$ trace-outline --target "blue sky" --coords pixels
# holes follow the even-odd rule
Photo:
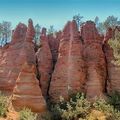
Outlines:
[[[83,16],[84,16],[84,20],[94,20],[95,16],[99,16],[100,20],[103,21],[107,16],[112,15],[116,16],[120,18],[120,0],[0,0],[0,22],[4,21],[2,20],[11,21],[14,28],[19,22],[21,22],[27,23],[27,20],[32,17],[34,24],[38,23],[43,26],[48,27],[53,24],[56,29],[61,29],[67,21],[72,19],[72,16],[79,13]]]

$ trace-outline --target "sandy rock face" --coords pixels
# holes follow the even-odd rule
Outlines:
[[[57,32],[56,36],[50,35],[46,35],[46,30],[47,29],[43,28],[40,36],[41,44],[36,54],[35,51],[35,45],[33,41],[35,33],[32,20],[30,18],[29,22],[28,27],[20,22],[14,31],[13,30],[12,41],[3,47],[0,47],[0,91],[12,94],[12,104],[14,108],[18,111],[24,107],[27,107],[31,109],[35,112],[44,112],[46,109],[46,103],[44,98],[46,98],[50,95],[51,100],[55,102],[59,101],[60,95],[66,99],[72,94],[78,92],[82,92],[86,93],[88,98],[93,98],[97,96],[104,96],[104,92],[109,92],[116,91],[120,92],[120,84],[119,86],[120,80],[120,67],[114,65],[110,61],[114,60],[113,51],[108,44],[108,40],[114,36],[114,31],[109,28],[106,34],[105,38],[99,35],[94,23],[91,20],[83,24],[79,33],[77,26],[75,21],[69,22],[67,23],[62,32]]]
[[[107,64],[107,75],[108,73],[107,82],[107,87],[108,93],[111,93],[112,91],[116,91],[120,92],[120,84],[119,86],[120,80],[120,67],[113,64],[112,61],[114,60],[113,51],[111,47],[109,46],[108,41],[110,38],[114,37],[114,30],[113,30],[110,28],[109,28],[106,34],[104,42],[104,50],[106,58]]]
[[[46,109],[46,104],[44,99],[42,95],[42,93],[40,89],[38,80],[36,79],[35,70],[35,66],[30,64],[30,65],[27,63],[26,62],[23,66],[21,71],[16,82],[16,85],[13,92],[12,100],[12,104],[15,109],[19,111],[20,110],[24,107],[30,108],[32,111],[37,112],[44,112]]]
[[[21,50],[23,49],[25,37],[27,29],[26,25],[25,25],[21,23],[16,27],[16,28],[13,33],[12,38],[12,39],[11,43],[10,43],[6,45],[2,48],[0,50],[0,90],[6,92],[4,93],[9,93],[11,94],[17,78],[21,68],[22,63],[23,65],[23,61],[20,57]]]
[[[48,36],[48,41],[52,55],[53,60],[53,64],[55,64],[57,61],[58,56],[59,44],[61,37],[61,32],[57,32],[55,37],[54,35],[53,37],[53,34],[48,35],[47,38]]]
[[[42,31],[40,39],[41,39],[41,46],[37,52],[36,54],[38,63],[38,69],[40,77],[40,84],[42,92],[44,96],[45,97],[46,97],[48,90],[47,92],[49,84],[52,70],[52,56],[48,42],[48,40],[46,34],[46,29],[44,28],[43,27]]]
[[[102,48],[102,39],[98,33],[94,23],[90,21],[86,22],[82,27],[81,30],[81,34],[82,38],[84,41],[84,56],[86,64],[87,71],[87,75],[86,90],[87,97],[92,98],[96,96],[102,96],[105,91],[105,87],[106,73],[106,65],[105,58]]]
[[[12,104],[15,109],[15,110],[19,110],[24,107],[27,107],[31,109],[32,111],[37,112],[44,112],[46,108],[46,104],[44,99],[42,95],[41,89],[40,88],[38,79],[36,77],[36,60],[34,48],[34,45],[32,41],[34,37],[33,31],[34,31],[33,25],[31,20],[29,20],[28,28],[27,30],[26,37],[24,43],[24,47],[23,45],[22,49],[19,54],[20,58],[19,60],[23,62],[21,70],[20,70],[18,78],[17,78],[15,87],[13,91],[12,102]]]
[[[60,40],[59,53],[56,65],[55,66],[54,72],[53,72],[50,86],[50,90],[49,92],[51,97],[54,101],[58,101],[60,96],[63,96],[64,98],[68,98],[68,95],[72,94],[72,92],[82,91],[84,89],[85,77],[84,66],[84,62],[82,56],[82,46],[81,41],[80,41],[78,32],[76,23],[74,22],[76,21],[71,21],[73,22],[68,22],[65,27],[62,34],[62,39]]]

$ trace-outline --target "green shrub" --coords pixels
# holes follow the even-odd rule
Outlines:
[[[115,91],[116,92],[113,92],[110,96],[108,101],[109,103],[110,104],[114,106],[114,108],[118,109],[120,112],[120,93],[119,93]]]
[[[79,118],[83,119],[87,117],[86,116],[89,114],[90,108],[91,106],[89,100],[88,102],[86,98],[85,100],[85,96],[86,95],[82,94],[77,93],[76,98],[75,96],[70,99],[71,100],[67,102],[67,109],[61,109],[62,114],[62,118],[66,120],[70,120],[74,119]]]
[[[33,113],[30,109],[27,108],[23,108],[20,112],[20,120],[36,120],[37,118],[37,114]]]
[[[97,99],[93,102],[89,102],[86,98],[84,94],[78,93],[75,95],[71,96],[70,100],[69,101],[65,101],[64,98],[61,97],[60,102],[56,104],[53,106],[51,111],[53,116],[52,115],[52,119],[47,119],[50,120],[79,120],[77,119],[82,120],[95,120],[99,118],[97,115],[99,112],[99,116],[105,120],[120,120],[120,111],[116,110],[113,106],[114,105],[109,104],[108,102],[104,100],[99,98],[100,99]],[[94,110],[96,114],[92,114],[94,113]]]
[[[119,111],[115,109],[114,108],[113,106],[108,103],[103,99],[97,99],[93,104],[93,108],[102,112],[106,115],[107,120],[120,120],[120,111]]]
[[[57,105],[52,105],[51,109],[52,119],[50,120],[61,120],[63,118],[61,116],[62,114],[60,110],[60,108],[59,104],[55,104]]]
[[[39,120],[54,120],[52,118],[52,114],[50,112],[46,112],[41,115]]]
[[[112,63],[118,66],[120,66],[120,31],[117,29],[116,28],[114,38],[111,38],[108,42],[110,46],[113,50],[114,60],[113,59]]]
[[[0,91],[0,117],[6,117],[7,112],[8,108],[8,97],[4,96]]]

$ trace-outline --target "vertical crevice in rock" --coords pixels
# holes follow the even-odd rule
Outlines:
[[[49,98],[50,94],[49,96],[50,85],[51,81],[53,72],[54,72],[55,66],[57,62],[59,51],[59,43],[61,39],[61,31],[60,31],[56,33],[54,37],[53,34],[51,34],[47,36],[49,45],[51,51],[52,57],[52,64],[53,62],[52,67],[51,73],[49,73],[50,78],[49,79],[48,87],[47,92],[48,100],[50,97]]]
[[[106,88],[104,88],[105,90],[106,95],[108,93],[107,88],[107,82],[109,81],[108,68],[108,64],[105,52],[104,48],[105,50],[105,44],[103,42],[102,49],[104,53],[104,57],[106,65],[105,68],[106,66],[106,72],[105,85],[104,87]]]
[[[60,31],[55,34],[56,35],[51,34],[47,36],[49,45],[51,51],[53,64],[52,71],[54,71],[55,66],[57,62],[59,49],[59,45],[61,38],[61,31]]]
[[[51,73],[49,73],[50,78],[49,78],[47,91],[47,96],[46,100],[48,101],[50,98],[50,97],[49,93],[51,80],[53,71],[53,69]]]
[[[84,46],[84,40],[81,35],[79,38],[81,41]]]
[[[39,66],[38,63],[38,58],[36,56],[36,77],[39,81],[39,85],[41,89],[40,79],[40,75],[38,67]]]
[[[38,70],[40,77],[40,83],[43,96],[47,99],[48,96],[49,84],[51,76],[53,63],[52,62],[52,56],[50,48],[48,43],[48,39],[46,35],[46,28],[43,28],[40,36],[41,44],[41,46],[38,50],[36,54],[37,58],[38,66]]]

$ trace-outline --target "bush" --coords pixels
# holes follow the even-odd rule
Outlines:
[[[0,117],[6,117],[7,112],[8,108],[8,97],[4,96],[0,91]]]
[[[71,96],[71,98],[67,101],[63,99],[65,98],[60,97],[60,99],[59,103],[55,104],[51,104],[50,107],[50,112],[47,112],[41,115],[39,120],[73,120],[120,120],[120,111],[114,106],[118,105],[119,101],[119,98],[118,93],[114,93],[109,100],[110,101],[106,101],[103,99],[97,99],[93,102],[89,102],[86,98],[84,94],[78,93],[75,95]],[[26,108],[24,108],[24,109],[20,111],[20,120],[36,120],[37,118],[37,114],[34,114],[30,109]]]
[[[115,65],[120,66],[120,31],[117,29],[116,28],[114,38],[111,38],[108,42],[108,43],[113,50],[114,60],[111,62]]]
[[[96,119],[101,120],[101,119],[104,120],[120,120],[120,111],[116,110],[113,105],[108,102],[104,100],[99,98],[100,99],[97,99],[93,102],[89,102],[86,98],[84,94],[77,93],[76,95],[71,96],[70,100],[69,101],[65,101],[64,98],[61,97],[60,102],[57,104],[56,104],[53,106],[51,111],[53,116],[52,115],[52,119],[47,119],[50,120],[79,120],[77,119],[82,120],[98,120]]]
[[[40,117],[39,120],[54,120],[52,118],[52,114],[49,112],[45,112],[47,113],[43,113]]]
[[[118,92],[114,91],[110,96],[108,101],[109,103],[110,104],[114,106],[114,108],[119,110],[120,112],[120,94]]]
[[[20,112],[20,120],[36,120],[37,118],[37,114],[33,113],[30,109],[27,108],[23,108]]]
[[[84,120],[107,120],[107,119],[104,113],[100,111],[96,110],[92,110],[88,117],[86,117],[88,118]]]
[[[52,105],[51,110],[50,110],[52,115],[52,119],[50,120],[61,120],[63,118],[61,116],[62,114],[60,110],[60,108],[59,104],[55,104],[57,105]]]
[[[97,100],[93,103],[93,107],[97,110],[98,110],[104,113],[105,114],[107,119],[110,120],[120,120],[120,111],[119,111],[115,109],[114,108],[113,106],[108,103],[104,100],[103,99],[99,99]]]
[[[90,108],[91,106],[89,100],[88,102],[86,98],[85,100],[85,95],[83,94],[79,94],[79,93],[76,95],[76,99],[71,98],[69,102],[67,102],[67,109],[61,109],[62,114],[62,118],[66,120],[70,120],[78,118],[83,118],[81,119],[87,118],[85,117],[89,114]]]

